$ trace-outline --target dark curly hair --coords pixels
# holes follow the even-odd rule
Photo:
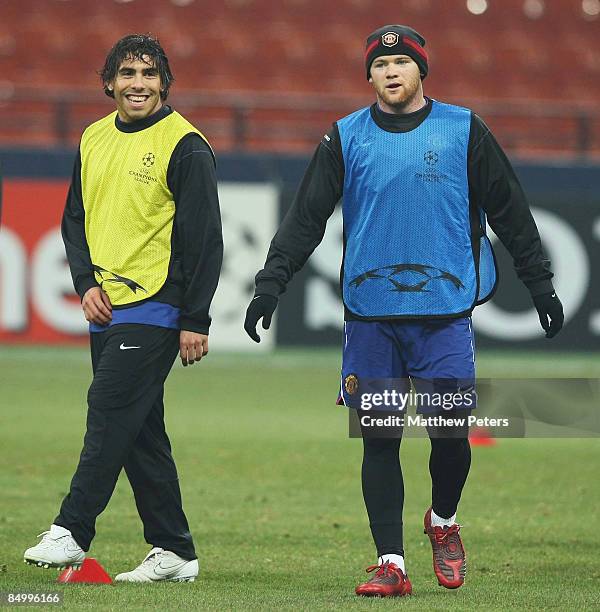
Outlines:
[[[120,66],[123,61],[130,59],[145,61],[144,56],[150,59],[158,71],[161,83],[161,89],[160,96],[163,101],[167,99],[170,87],[174,80],[167,57],[158,40],[149,34],[132,34],[124,37],[115,44],[107,55],[104,66],[99,72],[104,88],[105,95],[114,98],[114,92],[108,88],[108,84],[115,79]]]

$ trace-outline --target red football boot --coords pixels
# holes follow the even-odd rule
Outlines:
[[[460,527],[457,523],[449,527],[433,527],[431,523],[431,508],[428,508],[424,518],[424,533],[428,535],[432,546],[433,556],[433,568],[440,585],[450,589],[459,588],[464,582],[466,571],[466,556],[459,533]]]
[[[412,592],[412,587],[407,575],[395,564],[387,562],[381,565],[372,565],[365,570],[368,573],[378,570],[368,581],[356,587],[355,591],[357,595],[372,597],[390,597],[410,595]]]

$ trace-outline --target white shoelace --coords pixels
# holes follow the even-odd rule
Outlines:
[[[40,543],[46,542],[52,538],[49,537],[51,532],[49,531],[45,531],[37,535],[38,539],[39,538],[41,537],[42,539]]]
[[[148,556],[148,557],[142,562],[141,567],[155,566],[157,562],[160,562],[160,558],[163,554],[164,551],[156,551]]]

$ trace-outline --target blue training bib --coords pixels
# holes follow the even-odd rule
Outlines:
[[[414,130],[404,133],[391,133],[377,126],[366,107],[337,122],[341,139],[345,168],[343,207],[345,250],[343,274],[343,296],[346,307],[359,317],[374,318],[401,316],[415,317],[465,315],[490,296],[495,286],[496,274],[493,252],[485,234],[485,217],[482,210],[477,211],[475,233],[472,226],[467,170],[467,155],[471,118],[471,110],[432,101],[432,110],[426,120]]]

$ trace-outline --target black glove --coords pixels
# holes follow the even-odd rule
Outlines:
[[[561,302],[555,292],[535,296],[532,298],[536,309],[538,313],[541,326],[545,330],[547,338],[552,338],[560,331],[563,325],[564,319],[563,307]]]
[[[270,295],[258,295],[253,298],[247,309],[244,325],[244,329],[251,339],[258,343],[262,340],[256,331],[256,326],[261,316],[263,320],[262,326],[265,330],[269,329],[271,322],[272,316],[278,304],[278,298]]]

